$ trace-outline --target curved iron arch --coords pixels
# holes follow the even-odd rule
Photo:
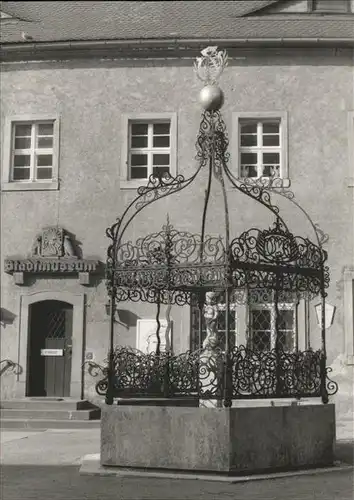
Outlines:
[[[283,292],[295,292],[299,294],[321,295],[324,307],[325,291],[329,284],[329,271],[325,264],[328,255],[323,248],[318,229],[308,214],[299,204],[290,190],[286,191],[280,178],[238,180],[228,166],[229,156],[226,126],[219,109],[203,111],[196,143],[198,166],[194,174],[186,179],[182,174],[173,177],[168,174],[150,177],[146,186],[138,188],[137,195],[129,204],[121,216],[106,232],[111,242],[107,251],[107,287],[111,302],[110,356],[106,388],[106,400],[110,405],[113,401],[115,356],[113,346],[113,318],[116,302],[127,300],[135,302],[142,301],[157,304],[157,366],[160,362],[159,313],[161,304],[190,305],[192,296],[197,296],[200,305],[207,290],[224,290],[226,305],[226,345],[224,354],[224,406],[232,406],[232,348],[229,343],[228,311],[231,290],[255,290],[264,288],[275,292],[276,329],[277,335],[275,356],[277,367],[281,366],[282,353],[279,348],[278,300]],[[200,231],[194,234],[175,229],[168,223],[159,231],[139,238],[134,242],[122,240],[127,229],[137,216],[148,206],[161,199],[172,195],[185,189],[193,183],[204,168],[208,168],[208,177],[202,214]],[[271,213],[274,218],[273,227],[262,229],[252,227],[230,241],[230,226],[226,180],[240,194],[248,197]],[[272,198],[273,193],[287,198],[305,214],[315,232],[316,244],[306,237],[293,235]],[[220,183],[224,208],[224,237],[206,236],[205,229],[213,179]],[[325,312],[322,307],[322,343],[319,356],[311,359],[319,359],[320,389],[323,401],[327,401],[326,377]],[[279,394],[279,374],[277,370],[277,390]],[[286,356],[285,366],[291,362]]]

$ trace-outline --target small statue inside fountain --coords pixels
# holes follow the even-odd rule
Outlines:
[[[218,345],[219,341],[218,336],[218,332],[217,328],[218,324],[218,317],[219,311],[217,305],[215,304],[216,294],[215,292],[207,292],[205,296],[204,316],[205,320],[206,328],[206,337],[203,343],[203,349],[215,349]]]

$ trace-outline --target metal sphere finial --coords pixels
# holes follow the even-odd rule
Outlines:
[[[222,106],[224,102],[224,95],[220,87],[216,85],[207,85],[201,90],[199,98],[201,103],[203,107],[206,111],[215,111],[219,110]]]
[[[210,111],[216,111],[222,107],[224,100],[224,96],[221,88],[217,85],[219,78],[227,64],[228,57],[226,51],[218,51],[216,46],[212,47],[208,47],[201,51],[202,56],[197,58],[194,66],[197,76],[204,84],[204,86],[200,94],[200,101],[205,110]]]

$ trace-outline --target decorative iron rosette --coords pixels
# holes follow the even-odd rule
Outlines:
[[[242,233],[240,237],[234,239],[231,243],[231,254],[234,260],[232,268],[237,269],[239,264],[245,263],[252,264],[260,264],[278,267],[280,272],[282,272],[282,267],[287,268],[291,267],[300,274],[308,274],[308,271],[315,270],[323,270],[323,266],[327,256],[326,252],[320,247],[311,242],[309,239],[294,235],[278,220],[274,223],[274,227],[267,230],[261,230],[256,228],[252,228]]]
[[[275,223],[272,229],[260,231],[256,240],[255,250],[260,256],[261,261],[268,262],[274,264],[286,264],[297,261],[299,257],[299,250],[294,235],[285,228],[278,219]]]

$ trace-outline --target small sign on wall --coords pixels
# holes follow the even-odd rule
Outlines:
[[[63,349],[41,349],[41,356],[63,356]]]
[[[136,344],[138,349],[145,353],[149,353],[156,352],[157,342],[157,338],[156,334],[157,328],[157,323],[155,319],[139,319],[137,322],[137,340]],[[160,319],[160,327],[159,334],[161,343],[160,344],[160,351],[162,352],[168,350],[172,348],[172,320],[171,323],[171,330],[167,334],[167,320]]]

